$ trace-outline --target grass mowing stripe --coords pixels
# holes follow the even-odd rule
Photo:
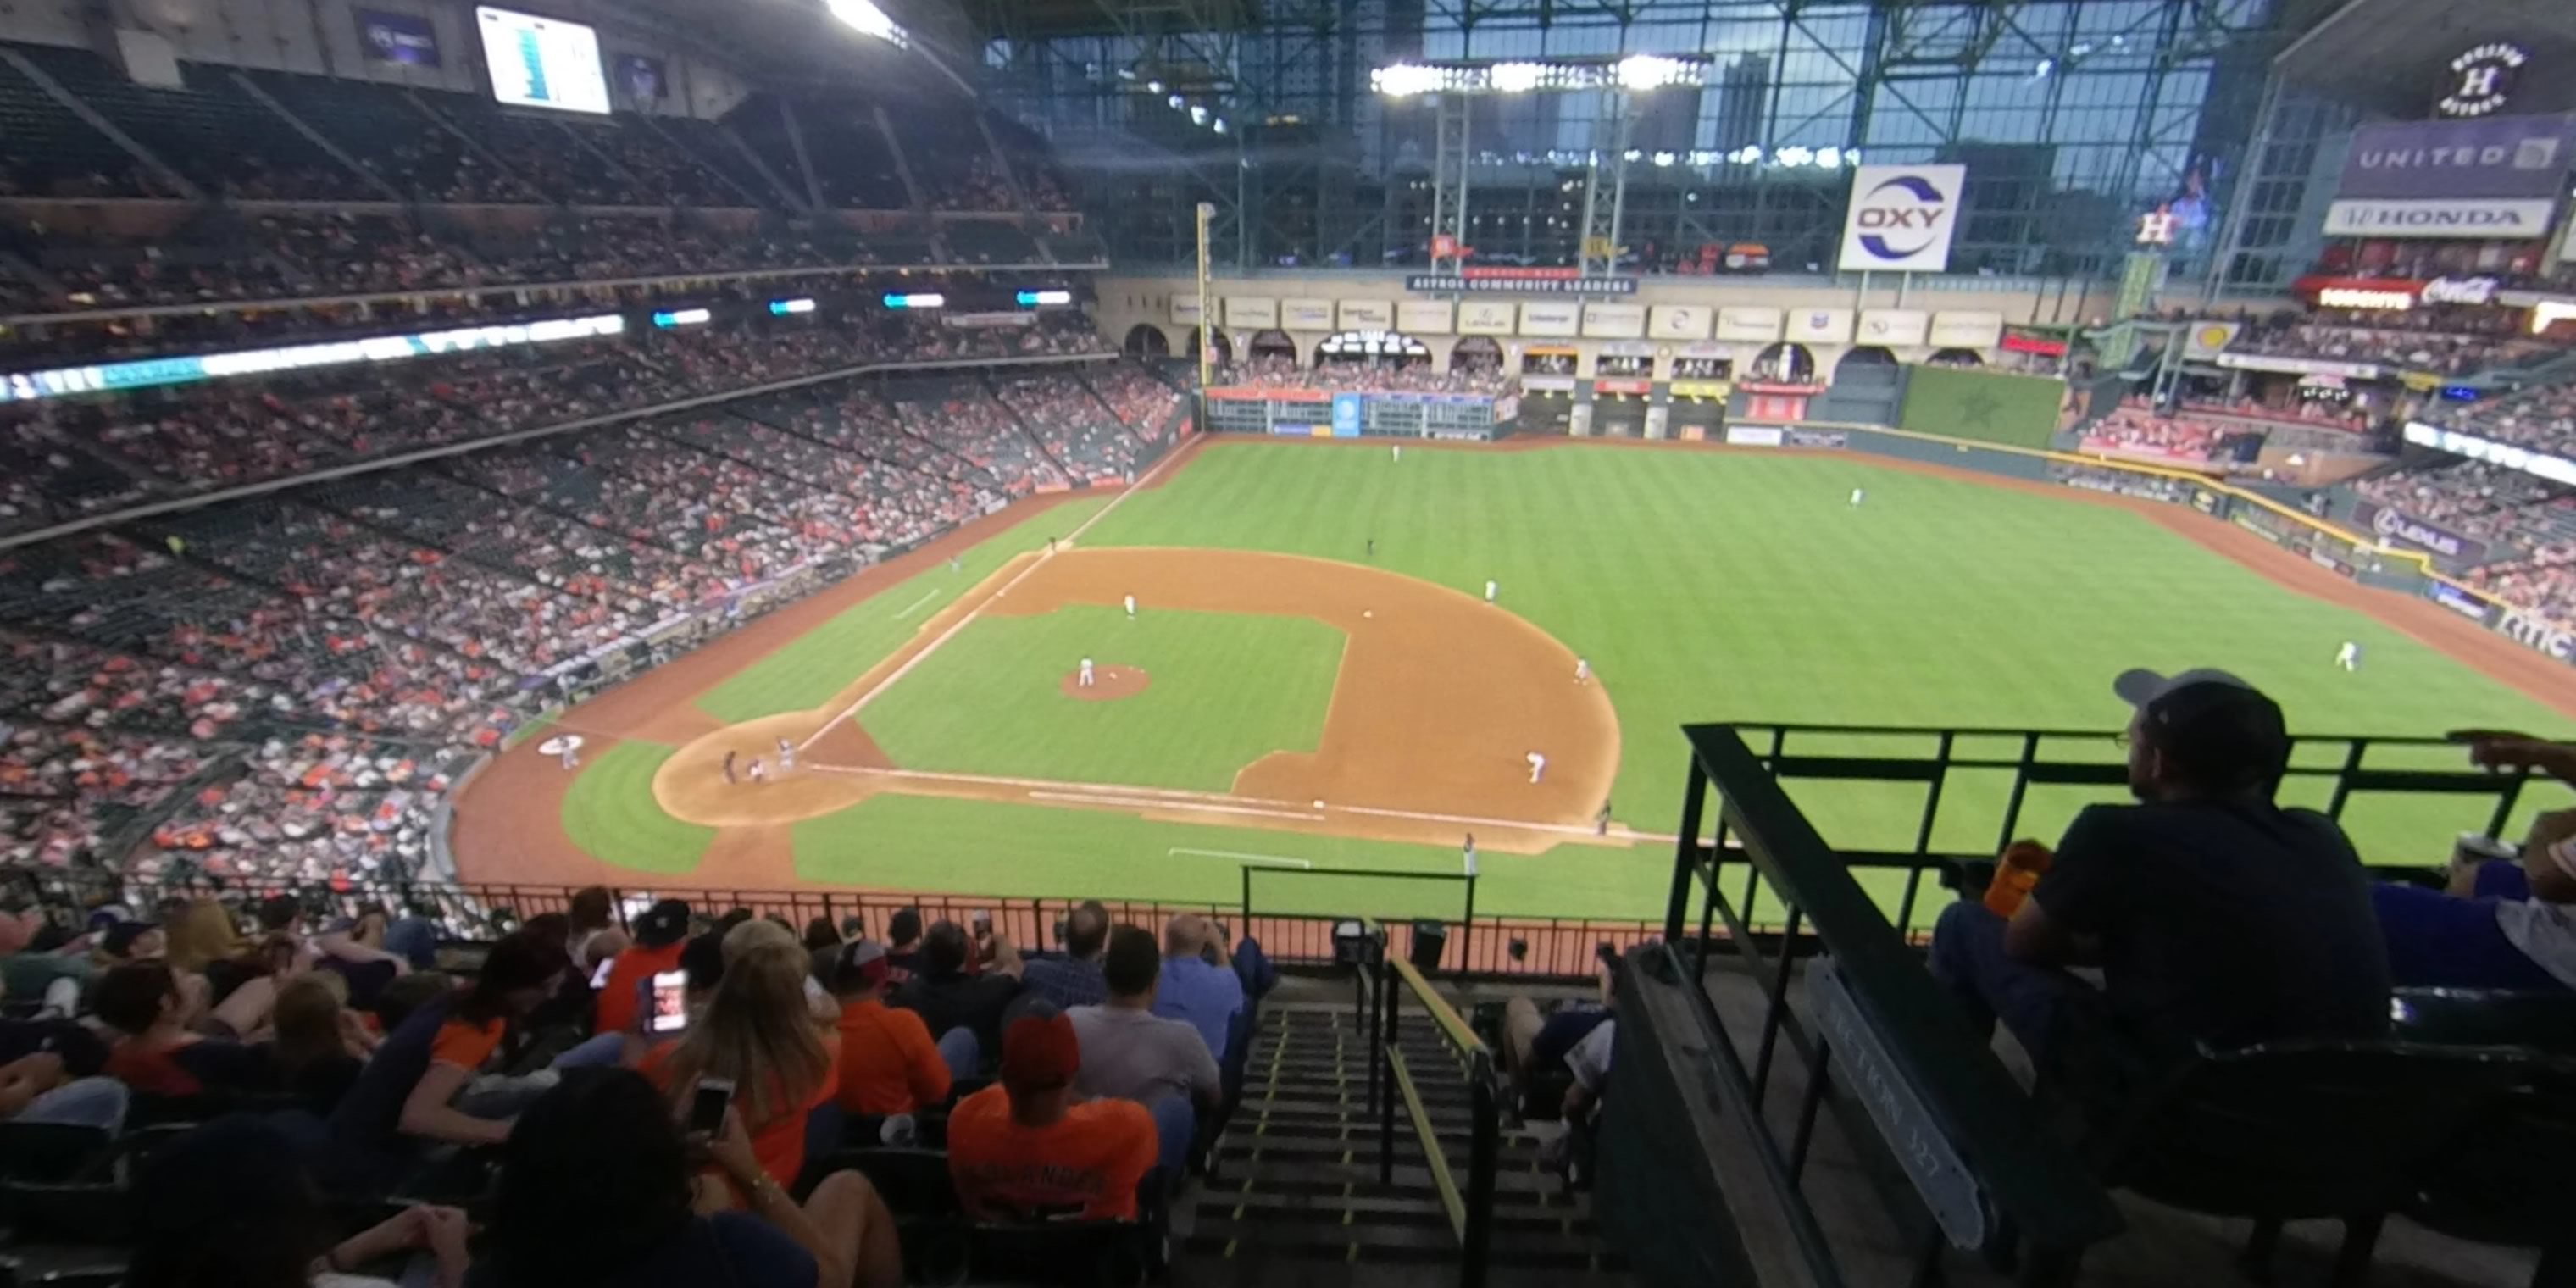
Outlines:
[[[981,583],[1015,555],[1042,547],[1050,536],[1062,535],[1109,503],[1108,496],[1064,502],[964,551],[957,572],[941,564],[874,594],[699,695],[694,705],[715,718],[731,724],[786,712],[821,708],[873,666],[905,644],[918,630],[919,620],[897,606],[929,599],[945,605]]]
[[[580,767],[562,802],[562,820],[567,836],[586,853],[616,867],[658,874],[685,873],[695,869],[714,838],[716,829],[685,823],[666,814],[652,794],[652,777],[677,749],[669,745],[642,741],[621,741]]]

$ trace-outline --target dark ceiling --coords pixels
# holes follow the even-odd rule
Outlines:
[[[2288,84],[2399,119],[2430,116],[2433,102],[2451,87],[2450,59],[2469,48],[2497,40],[2516,44],[2531,55],[2504,110],[2516,114],[2576,109],[2576,0],[2348,0],[2291,41],[2274,64]]]

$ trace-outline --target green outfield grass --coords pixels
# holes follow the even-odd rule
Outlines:
[[[1042,547],[1050,537],[1064,536],[1107,504],[1106,497],[1067,501],[980,543],[963,555],[955,572],[942,563],[885,589],[705,691],[695,702],[700,710],[727,723],[822,707],[867,670],[911,639],[923,622],[995,572],[1014,555]]]
[[[1487,577],[1501,582],[1500,602],[1588,657],[1619,714],[1623,741],[1613,800],[1619,821],[1651,834],[1675,827],[1686,757],[1677,725],[1716,720],[2113,731],[2125,720],[2107,682],[2125,666],[2225,666],[2269,689],[2301,732],[2427,734],[2470,723],[2566,731],[2535,702],[2358,612],[2302,597],[2142,516],[2082,501],[1877,466],[1862,458],[1573,447],[1533,452],[1414,450],[1398,465],[1380,451],[1245,442],[1222,444],[1113,510],[1084,543],[1252,549],[1345,559],[1479,594]],[[1238,736],[1238,724],[1286,725],[1261,707],[1282,684],[1274,668],[1223,655],[1236,617],[1174,622],[1146,697],[1088,711],[1037,704],[1035,717],[982,720],[1007,691],[1050,692],[1093,624],[1062,615],[976,623],[870,708],[866,720],[901,763],[994,769],[1051,777],[1208,787],[1287,735]],[[889,797],[795,828],[798,869],[814,879],[997,895],[1081,893],[1226,903],[1240,897],[1241,854],[1380,870],[1456,873],[1455,849],[1311,838],[1261,829],[1158,824],[1089,811]],[[878,596],[709,694],[699,705],[727,720],[817,704],[912,633],[891,616],[931,588],[968,586],[1003,557],[1077,521],[1061,508],[975,550],[963,580],[937,569]],[[1489,856],[1479,909],[1504,915],[1660,916],[1670,851],[1568,845],[1538,856]],[[1911,848],[1924,795],[1920,785],[1792,784],[1829,840],[1849,848]],[[2406,800],[2363,797],[2346,816],[2373,861],[2438,860],[2452,833],[2485,821],[2465,798]],[[1996,841],[2007,771],[1959,770],[1947,781],[1935,845],[1973,853]],[[1255,892],[1268,908],[1339,901],[1359,897],[1320,878],[1263,873]],[[2096,792],[2035,788],[2018,831],[2049,838]],[[591,849],[629,867],[692,861],[705,844],[643,829],[642,853]],[[1101,723],[1164,688],[1167,666],[1191,698],[1103,741]],[[1797,750],[1929,754],[1930,742],[1843,738],[1802,741]],[[638,796],[585,784],[574,793],[582,808],[633,809]],[[2373,763],[2458,766],[2457,752],[2442,749]],[[2367,650],[2358,675],[2329,664],[2346,638]],[[2106,737],[2051,748],[2117,761]],[[2570,799],[2550,786],[2533,790],[2523,813]],[[2017,743],[1963,742],[1962,752],[2007,755]],[[2322,804],[2321,787],[2294,780],[2289,797]]]
[[[694,870],[716,833],[712,828],[685,823],[665,813],[652,794],[652,777],[677,749],[667,744],[625,740],[585,762],[569,788],[561,811],[567,836],[586,853],[619,866],[650,873],[682,873]]]
[[[876,697],[859,719],[895,763],[906,768],[1218,791],[1230,790],[1236,773],[1268,752],[1315,750],[1346,640],[1341,631],[1309,618],[1157,610],[1130,621],[1120,608],[1076,605],[1032,617],[981,617]],[[1060,682],[1087,655],[1100,666],[1143,667],[1149,686],[1130,698],[1106,702],[1080,701],[1061,693]]]

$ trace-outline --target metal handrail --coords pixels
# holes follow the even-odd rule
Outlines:
[[[1858,1032],[1806,1035],[1787,1020],[1787,983],[1795,964],[1794,944],[1785,944],[1777,963],[1767,962],[1739,935],[1735,947],[1751,959],[1769,1000],[1759,1050],[1749,1076],[1741,1065],[1710,1056],[1716,1078],[1757,1114],[1778,1038],[1815,1060],[1863,1058],[1865,1076],[1895,1083],[1922,1116],[1916,1147],[1937,1140],[1970,1169],[1977,1200],[2001,1215],[2032,1250],[2034,1282],[2047,1282],[2087,1246],[2118,1233],[2124,1223],[2103,1187],[2068,1146],[2050,1136],[2017,1085],[1926,970],[1920,957],[1801,812],[1771,770],[1731,724],[1686,727],[1693,753],[1666,926],[1668,944],[1692,943],[1691,966],[1704,974],[1710,950],[1708,926],[1725,901],[1717,879],[1718,859],[1749,862],[1788,904],[1791,941],[1802,926],[1827,955]],[[1802,1106],[1799,1139],[1786,1153],[1764,1130],[1752,1131],[1754,1145],[1789,1208],[1806,1208],[1795,1189],[1813,1120],[1813,1104]],[[1684,973],[1685,991],[1718,1034],[1726,1032],[1710,997]],[[1718,792],[1716,846],[1701,841],[1711,787]],[[1704,890],[1698,939],[1687,939],[1691,886]],[[1821,1282],[1842,1282],[1824,1249],[1808,1250]],[[1854,1051],[1854,1038],[1866,1039],[1873,1052]],[[1825,1079],[1811,1076],[1811,1102]],[[1730,833],[1742,848],[1726,848]]]
[[[1401,1099],[1448,1223],[1461,1248],[1460,1279],[1461,1288],[1482,1288],[1487,1278],[1499,1148],[1501,1094],[1492,1051],[1410,962],[1387,953],[1384,927],[1372,919],[1360,919],[1374,959],[1358,962],[1357,973],[1369,1007],[1370,1059],[1369,1106],[1378,1116],[1379,1183],[1393,1184],[1396,1106]],[[1470,1148],[1463,1191],[1442,1145],[1400,1044],[1401,995],[1413,992],[1446,1041],[1466,1062],[1462,1071],[1470,1089]]]

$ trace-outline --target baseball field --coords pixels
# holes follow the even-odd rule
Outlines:
[[[1334,878],[1329,868],[1456,874],[1465,833],[1480,845],[1480,914],[1645,918],[1661,914],[1685,766],[1679,724],[1715,720],[2117,730],[2126,716],[2106,687],[2124,667],[2225,666],[2271,691],[2302,733],[2428,734],[2473,723],[2555,731],[2576,725],[2569,672],[2429,604],[2355,586],[2234,528],[2179,508],[1850,456],[1635,443],[1454,447],[1199,441],[1125,492],[1030,501],[774,615],[563,714],[548,732],[580,735],[582,764],[568,771],[529,742],[501,756],[459,796],[454,849],[466,880],[769,888],[801,886],[1234,904],[1249,866],[1265,908],[1455,913],[1454,885]],[[2434,861],[2479,811],[2457,798],[2365,799],[2347,819],[2373,862]],[[1892,848],[1911,844],[1922,788],[1816,784],[1797,793],[1831,842]],[[1972,851],[1991,844],[2004,775],[1954,774],[1936,842]],[[2061,788],[2032,795],[2024,830],[2050,838],[2088,795]],[[2357,673],[2331,664],[2345,640],[2364,649]],[[2525,811],[2566,801],[2553,789],[2532,793]]]

